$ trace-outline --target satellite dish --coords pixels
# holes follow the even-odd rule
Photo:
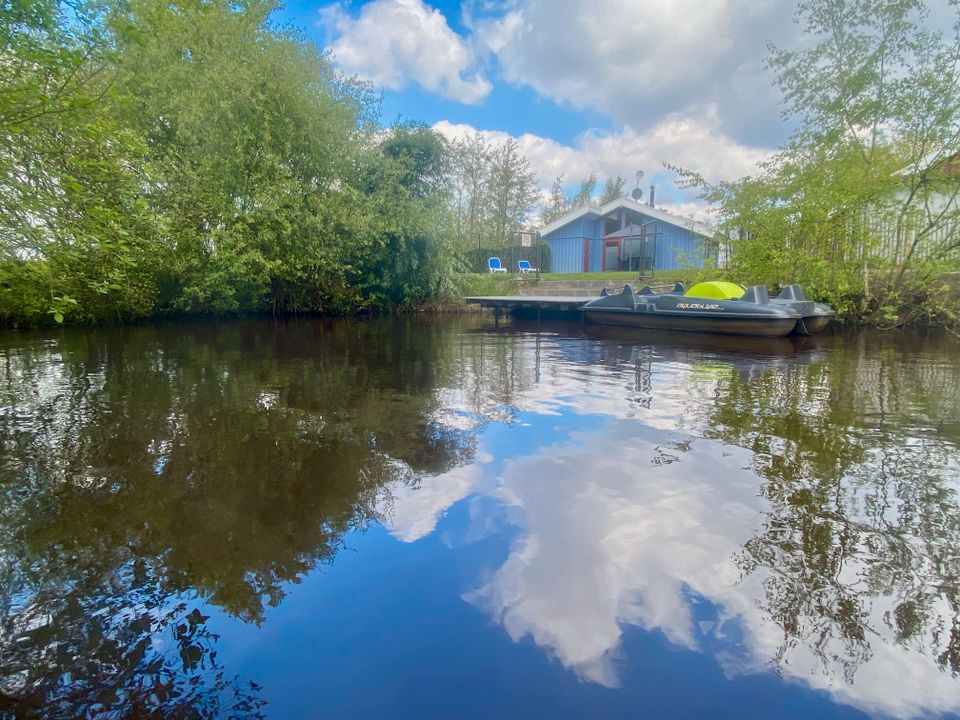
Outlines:
[[[631,198],[636,201],[638,201],[642,198],[643,194],[643,190],[638,187],[631,191]]]

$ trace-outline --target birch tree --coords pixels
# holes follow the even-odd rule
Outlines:
[[[684,173],[687,180],[718,206],[733,248],[732,271],[742,281],[775,283],[804,282],[817,296],[830,300],[847,316],[895,324],[926,318],[956,318],[955,311],[940,301],[945,296],[936,280],[944,269],[960,267],[960,166],[956,161],[960,152],[960,4],[949,2],[950,26],[934,24],[927,4],[919,0],[802,0],[796,17],[805,34],[797,49],[772,48],[768,64],[783,95],[785,116],[798,125],[789,142],[762,166],[758,177],[711,185],[695,173]]]

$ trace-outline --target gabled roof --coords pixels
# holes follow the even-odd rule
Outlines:
[[[576,220],[586,216],[601,217],[605,216],[614,210],[622,208],[630,209],[666,223],[689,230],[697,234],[707,237],[713,237],[714,229],[703,223],[690,219],[679,217],[665,211],[632,200],[626,197],[621,197],[602,206],[592,205],[583,206],[563,216],[541,228],[539,233],[544,236]]]
[[[931,152],[923,156],[913,164],[907,166],[894,173],[894,176],[907,177],[919,174],[937,165],[943,165],[947,174],[953,175],[957,174],[956,166],[960,157],[960,152],[955,152],[951,153],[940,150]]]

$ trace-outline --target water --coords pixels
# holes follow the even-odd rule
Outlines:
[[[948,335],[848,333],[801,340],[761,340],[607,332],[575,324],[507,325],[474,319],[197,323],[0,337],[0,716],[363,718],[913,717],[960,713],[960,342]]]

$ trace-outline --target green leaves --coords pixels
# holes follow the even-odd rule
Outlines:
[[[277,4],[264,1],[96,0],[65,8],[52,0],[25,4],[15,0],[0,21],[0,36],[10,61],[0,65],[0,262],[0,317],[8,324],[119,321],[165,313],[351,311],[418,302],[442,293],[459,267],[446,238],[449,151],[445,139],[420,124],[401,125],[386,134],[375,124],[378,108],[369,87],[337,76],[325,55],[296,32],[274,27],[268,20]]]
[[[947,169],[960,149],[960,45],[955,38],[960,26],[960,6],[953,2],[954,34],[943,34],[926,25],[927,7],[917,0],[801,0],[798,14],[806,36],[797,50],[774,49],[768,64],[775,71],[788,113],[800,122],[794,136],[763,166],[761,176],[712,186],[694,173],[684,173],[689,184],[700,188],[705,198],[718,205],[732,254],[731,271],[737,280],[769,284],[803,283],[810,295],[830,302],[842,317],[896,326],[915,318],[950,318],[943,296],[933,296],[924,290],[940,270],[960,264],[960,245],[955,236],[960,216],[960,175]]]
[[[71,309],[77,306],[77,300],[66,295],[62,296],[55,296],[51,298],[51,305],[47,312],[52,316],[56,323],[61,324],[63,323],[66,315]]]

